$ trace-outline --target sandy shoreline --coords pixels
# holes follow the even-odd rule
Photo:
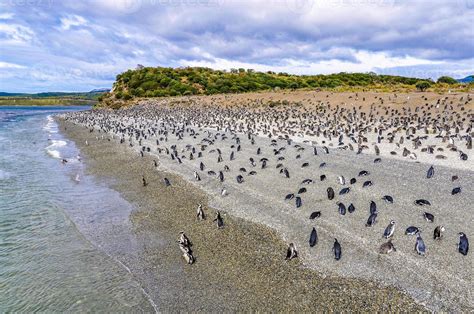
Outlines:
[[[60,130],[79,147],[88,171],[100,180],[105,180],[127,200],[137,208],[131,218],[136,231],[137,240],[141,245],[143,252],[124,261],[161,311],[191,310],[196,311],[302,310],[311,311],[343,311],[349,308],[367,311],[419,311],[424,310],[410,298],[395,288],[381,287],[369,281],[349,279],[331,275],[325,278],[304,266],[300,261],[294,260],[289,263],[284,261],[287,243],[283,242],[277,233],[267,227],[230,215],[224,215],[226,227],[219,231],[211,221],[215,211],[208,206],[208,196],[200,190],[177,175],[156,170],[153,165],[153,157],[147,155],[142,158],[124,145],[118,145],[117,141],[96,132],[91,133],[85,128],[61,122]],[[180,230],[185,230],[194,244],[197,261],[193,266],[185,265],[175,241]],[[205,222],[196,222],[195,210],[198,203],[202,203],[209,217]],[[170,179],[173,186],[167,189],[162,182],[164,175]],[[141,174],[146,174],[149,186],[142,188]]]

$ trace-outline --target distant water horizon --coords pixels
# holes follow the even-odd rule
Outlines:
[[[126,223],[131,206],[115,192],[95,182],[94,178],[87,175],[79,152],[74,143],[59,133],[52,115],[65,112],[90,109],[86,106],[48,107],[31,107],[1,106],[0,111],[0,312],[35,312],[92,311],[113,312],[126,309],[141,311],[151,308],[147,296],[124,266],[118,262],[109,254],[99,249],[94,242],[94,228],[105,221],[105,214],[117,206],[124,209],[115,216]]]

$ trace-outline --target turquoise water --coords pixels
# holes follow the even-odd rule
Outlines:
[[[74,144],[60,134],[51,115],[61,112],[88,109],[84,107],[0,107],[0,312],[63,311],[111,312],[120,311],[153,311],[153,307],[146,294],[125,266],[115,257],[133,253],[132,237],[128,232],[128,217],[131,207],[115,192],[100,184],[86,174],[80,153]],[[122,246],[114,246],[119,241]]]

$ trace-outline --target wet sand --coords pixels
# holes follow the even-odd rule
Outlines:
[[[120,144],[110,136],[95,132],[90,133],[88,129],[62,121],[59,129],[80,148],[88,172],[115,189],[136,208],[131,217],[136,235],[136,239],[142,249],[135,255],[122,256],[121,261],[128,267],[157,306],[160,311],[286,311],[345,311],[349,310],[370,311],[425,311],[424,307],[415,303],[412,298],[394,287],[380,285],[368,280],[351,279],[331,274],[323,276],[320,272],[310,269],[299,259],[288,262],[284,260],[287,244],[272,228],[237,217],[234,213],[224,214],[225,228],[219,231],[212,221],[215,210],[209,207],[209,198],[205,192],[179,175],[153,168],[153,156],[140,157],[136,152]],[[195,265],[186,265],[176,242],[180,231],[185,231],[193,243],[196,260]],[[196,219],[196,208],[199,203],[203,204],[208,219],[199,223]],[[141,180],[142,174],[146,175],[149,186],[143,188]],[[172,187],[165,187],[162,180],[166,176],[172,183]],[[133,304],[135,300],[128,300],[129,304]],[[346,263],[337,267],[347,267]]]

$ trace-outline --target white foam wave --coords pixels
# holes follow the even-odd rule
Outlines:
[[[57,126],[54,120],[51,115],[48,115],[47,117],[47,121],[48,121],[44,127],[43,126],[43,130],[45,130],[49,132],[50,133],[58,133]]]
[[[50,149],[47,149],[47,153],[54,158],[60,159],[62,158],[59,151]]]

